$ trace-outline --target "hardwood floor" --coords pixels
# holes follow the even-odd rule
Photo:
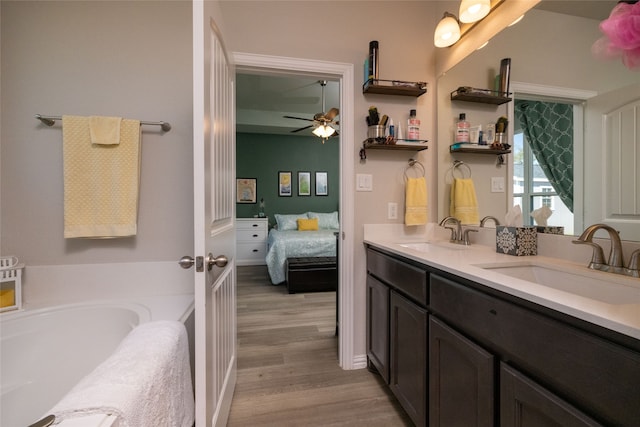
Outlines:
[[[238,267],[238,378],[227,426],[412,426],[411,421],[401,408],[393,395],[383,383],[380,376],[365,369],[344,371],[338,366],[337,341],[335,334],[335,292],[288,294],[285,286],[271,286],[264,266]]]

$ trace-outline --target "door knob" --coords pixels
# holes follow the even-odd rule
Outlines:
[[[208,271],[209,269],[210,271],[214,264],[218,267],[222,268],[226,266],[228,262],[228,258],[224,255],[218,255],[217,257],[213,257],[213,256],[210,252],[207,257],[207,261]]]
[[[192,267],[194,265],[195,261],[193,257],[189,256],[184,256],[179,260],[178,264],[184,269],[188,269]]]
[[[183,269],[187,269],[191,268],[196,263],[196,271],[200,272],[204,271],[204,261],[203,257],[198,257],[194,258],[190,256],[183,256],[178,263]],[[215,258],[210,252],[206,258],[207,270],[210,272],[214,265],[221,268],[226,266],[228,262],[228,258],[224,255],[220,255]]]

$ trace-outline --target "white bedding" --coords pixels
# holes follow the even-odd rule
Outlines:
[[[280,284],[286,280],[285,263],[287,258],[296,257],[315,257],[336,256],[336,237],[334,233],[338,232],[338,229],[327,229],[315,231],[306,231],[288,230],[284,231],[273,229],[269,231],[268,242],[268,251],[266,257],[266,261],[270,277],[273,284]]]

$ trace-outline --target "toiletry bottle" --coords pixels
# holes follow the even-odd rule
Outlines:
[[[459,118],[456,124],[455,141],[457,143],[470,143],[470,125],[468,121],[466,121],[466,113],[460,113]]]
[[[411,109],[410,112],[410,116],[408,120],[407,133],[407,139],[415,141],[419,140],[419,134],[420,120],[416,116],[416,109]]]
[[[378,80],[379,65],[378,58],[379,53],[378,52],[379,46],[378,41],[370,41],[369,45],[368,74],[368,80]]]

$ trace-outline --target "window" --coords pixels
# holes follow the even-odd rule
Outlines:
[[[514,136],[514,143],[512,148],[513,156],[513,205],[519,204],[522,208],[524,225],[535,225],[533,218],[527,214],[543,206],[550,208],[554,212],[548,221],[548,225],[565,226],[565,233],[572,233],[573,227],[573,214],[562,201],[546,176],[521,130],[516,130]]]

